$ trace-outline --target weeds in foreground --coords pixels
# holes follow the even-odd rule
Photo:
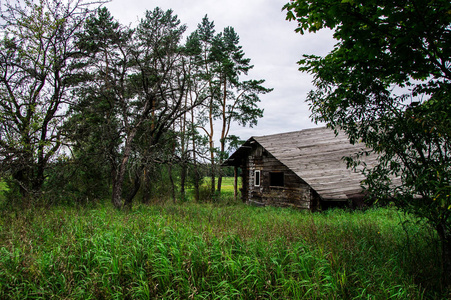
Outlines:
[[[186,204],[181,205],[141,206],[129,211],[117,211],[107,205],[100,205],[96,208],[75,208],[55,207],[48,210],[27,210],[20,212],[0,211],[0,298],[22,299],[27,298],[97,299],[106,298],[152,299],[156,298],[177,299],[213,299],[217,298],[242,299],[416,299],[445,297],[439,285],[440,276],[435,235],[413,222],[398,225],[410,218],[390,209],[380,209],[351,212],[336,210],[320,214],[273,208],[258,208],[241,205]]]

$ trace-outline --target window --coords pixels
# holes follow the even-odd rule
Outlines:
[[[254,185],[256,186],[260,186],[260,170],[256,170],[254,174]]]
[[[284,173],[282,172],[271,172],[269,173],[270,179],[270,186],[279,186],[283,187],[284,185]]]

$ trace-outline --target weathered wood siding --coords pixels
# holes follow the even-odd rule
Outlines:
[[[363,197],[362,190],[360,181],[364,179],[364,175],[347,168],[346,163],[342,158],[346,156],[353,155],[358,152],[365,149],[364,144],[350,144],[348,137],[342,132],[337,137],[332,130],[325,128],[316,128],[299,131],[259,137],[254,137],[255,141],[261,145],[269,152],[296,174],[310,185],[325,201],[345,201],[356,196]],[[375,157],[361,157],[370,167],[372,165]]]
[[[259,145],[255,143],[243,169],[243,199],[247,202],[265,205],[288,207],[293,207],[303,209],[316,209],[316,200],[309,185],[307,184],[292,171],[276,159]],[[271,186],[270,181],[270,172],[282,172],[284,180],[283,186]],[[256,171],[260,171],[260,186],[255,186],[255,177]]]
[[[352,169],[348,169],[343,157],[353,156],[357,153],[368,150],[363,143],[351,144],[345,133],[341,132],[337,135],[330,129],[323,127],[272,135],[252,137],[233,153],[223,165],[228,166],[239,166],[242,170],[243,181],[242,196],[244,202],[253,202],[264,204],[282,206],[291,206],[315,210],[320,205],[333,206],[338,204],[357,203],[362,202],[365,195],[360,182],[364,179],[364,175]],[[269,172],[284,172],[284,187],[270,186],[269,181]],[[369,168],[375,165],[377,157],[374,155],[359,157]],[[261,170],[261,185],[257,187],[254,183],[255,170]]]

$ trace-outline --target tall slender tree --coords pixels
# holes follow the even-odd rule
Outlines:
[[[218,91],[215,71],[217,63],[213,54],[214,46],[213,46],[215,35],[215,26],[213,21],[210,22],[206,14],[198,26],[197,33],[200,43],[200,56],[201,60],[199,62],[201,67],[200,72],[200,78],[207,83],[207,88],[204,92],[206,93],[207,101],[204,107],[204,111],[201,115],[201,122],[205,124],[201,127],[206,135],[208,139],[210,158],[210,162],[211,194],[213,195],[215,191],[216,173],[216,166],[215,157],[216,149],[214,143],[214,134],[215,130],[214,125],[215,114],[217,105]]]
[[[204,47],[202,47],[202,42],[198,29],[188,36],[184,49],[185,55],[187,59],[187,65],[189,76],[186,98],[192,107],[194,103],[205,103],[210,101],[211,97],[210,93],[211,87],[210,81],[204,79],[208,76],[204,73],[206,54],[205,50],[207,46],[204,41]],[[201,109],[192,109],[190,112],[190,121],[185,123],[187,131],[189,135],[190,148],[187,144],[186,148],[191,154],[192,169],[193,175],[192,175],[194,190],[194,196],[196,201],[200,200],[199,190],[201,181],[201,173],[199,164],[200,158],[205,156],[204,153],[205,144],[197,129],[202,127],[203,115],[205,108]],[[209,22],[207,18],[204,18],[205,26],[212,26],[213,24]],[[211,139],[208,142],[211,150]],[[184,177],[184,172],[182,172],[182,180]],[[204,36],[204,40],[209,39]]]
[[[215,192],[216,175],[218,175],[217,192],[221,190],[222,177],[221,172],[217,173],[216,166],[223,161],[232,123],[236,122],[243,126],[258,124],[257,120],[263,116],[263,110],[258,107],[259,95],[267,93],[273,90],[263,87],[264,80],[251,80],[243,81],[242,79],[253,67],[239,44],[239,36],[232,27],[226,27],[220,34],[215,34],[214,24],[205,15],[197,30],[200,41],[201,53],[202,77],[208,84],[207,94],[209,99],[205,109],[203,129],[208,138],[210,151],[211,177],[211,194]],[[221,124],[219,140],[220,144],[219,149],[214,145],[215,138],[215,125],[218,120]]]
[[[228,140],[232,121],[244,126],[252,126],[256,125],[259,118],[263,117],[263,110],[258,107],[259,100],[259,94],[265,94],[273,90],[263,87],[264,80],[252,80],[242,81],[241,77],[247,74],[254,67],[250,63],[250,58],[245,58],[245,54],[239,43],[239,37],[232,27],[226,27],[223,32],[214,38],[213,49],[212,53],[215,61],[217,62],[216,69],[219,93],[217,109],[214,114],[214,118],[221,121],[220,145],[218,159],[218,163],[221,164],[227,155],[226,150],[226,145]],[[222,172],[218,173],[217,191],[221,192],[222,176]]]

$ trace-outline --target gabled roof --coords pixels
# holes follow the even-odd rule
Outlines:
[[[308,184],[325,200],[343,200],[363,195],[361,195],[362,190],[360,182],[364,179],[363,175],[347,168],[346,163],[342,158],[346,156],[350,156],[364,149],[364,144],[350,144],[348,137],[342,132],[335,136],[334,130],[324,127],[299,131],[272,135],[252,137],[247,141],[234,153],[230,157],[223,165],[235,165],[248,155],[251,144],[256,142],[259,144],[280,162],[290,169]],[[365,163],[371,164],[373,158],[365,157]]]

